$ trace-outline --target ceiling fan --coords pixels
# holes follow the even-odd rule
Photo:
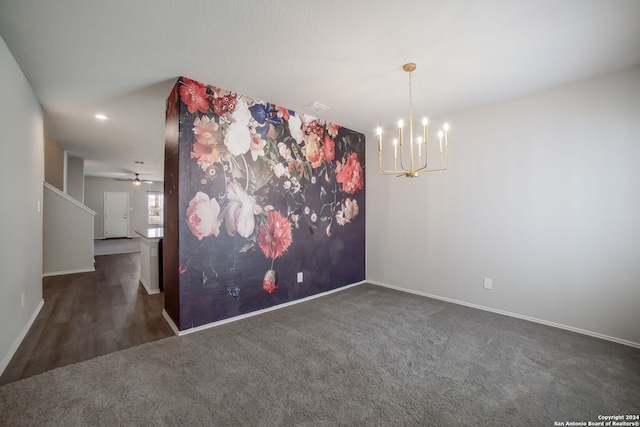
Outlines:
[[[135,173],[135,178],[114,178],[115,180],[122,181],[130,181],[135,186],[139,186],[143,183],[148,184],[153,184],[154,182],[155,181],[147,180],[141,180],[138,173]]]

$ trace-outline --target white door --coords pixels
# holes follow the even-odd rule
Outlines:
[[[104,192],[104,232],[105,238],[109,238],[128,237],[128,193],[124,192]]]

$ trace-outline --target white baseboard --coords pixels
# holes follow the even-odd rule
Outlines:
[[[91,272],[95,272],[95,268],[91,267],[92,268],[61,271],[49,272],[43,274],[43,277],[48,277],[53,276],[64,275],[82,273]]]
[[[44,299],[41,299],[38,305],[26,324],[15,341],[11,347],[8,352],[0,363],[0,376],[2,374],[10,362],[28,332],[33,324],[37,316],[42,308],[44,304]]]
[[[163,309],[162,314],[165,319],[168,323],[175,334],[179,336],[180,335],[180,331],[179,330],[165,309]]]
[[[140,277],[139,280],[140,282],[143,286],[148,294],[151,295],[160,293],[160,289],[151,290],[142,277]]]
[[[331,290],[306,297],[259,310],[229,318],[218,321],[195,327],[180,331],[176,328],[173,330],[180,336],[200,331],[225,324],[272,311],[290,306],[296,304],[304,302],[348,289],[369,282],[365,281],[361,281],[359,282],[347,285]],[[173,322],[169,323],[174,327]]]
[[[431,298],[448,302],[469,307],[512,317],[537,323],[586,335],[605,340],[614,342],[636,348],[640,348],[640,343],[630,341],[598,333],[577,328],[570,326],[544,320],[501,310],[474,304],[449,298],[439,296],[400,287],[369,280],[367,282],[375,285],[392,289],[425,297]]]

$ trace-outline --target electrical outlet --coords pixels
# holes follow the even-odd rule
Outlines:
[[[297,283],[299,283],[303,282],[303,272],[298,272],[297,275]]]
[[[483,283],[484,290],[485,289],[491,290],[492,288],[492,279],[490,278],[484,278]]]

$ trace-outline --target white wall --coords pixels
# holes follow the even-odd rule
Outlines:
[[[97,213],[91,210],[67,194],[62,192],[52,185],[45,182],[43,201],[43,276],[49,276],[94,271],[94,217]]]
[[[131,209],[129,217],[129,237],[139,237],[134,231],[154,227],[147,224],[147,197],[148,191],[163,191],[163,183],[157,182],[150,184],[143,184],[139,187],[133,186],[131,182],[125,181],[118,181],[108,178],[85,176],[85,205],[97,212],[95,219],[95,226],[94,230],[96,239],[104,239],[104,192],[125,192],[129,193],[129,205]]]
[[[84,203],[84,159],[82,158],[69,156],[67,157],[66,180],[67,185],[66,190],[67,194],[79,202]]]
[[[440,174],[423,176],[416,179],[384,177],[377,174],[377,154],[374,135],[368,135],[367,216],[367,278],[373,281],[546,321],[640,345],[640,177],[640,66],[517,99],[455,113],[445,118],[452,124],[450,169]],[[493,278],[494,290],[483,290],[483,277]]]
[[[0,91],[3,100],[0,104],[0,196],[3,200],[0,204],[0,245],[1,249],[0,264],[0,368],[0,373],[5,369],[27,331],[31,321],[41,306],[42,296],[42,215],[37,212],[37,205],[43,198],[44,163],[43,112],[29,84],[3,40],[0,37]]]
[[[65,191],[65,184],[66,180],[65,171],[67,158],[66,153],[60,146],[58,142],[54,140],[46,140],[44,143],[44,173],[45,181],[62,191]]]

